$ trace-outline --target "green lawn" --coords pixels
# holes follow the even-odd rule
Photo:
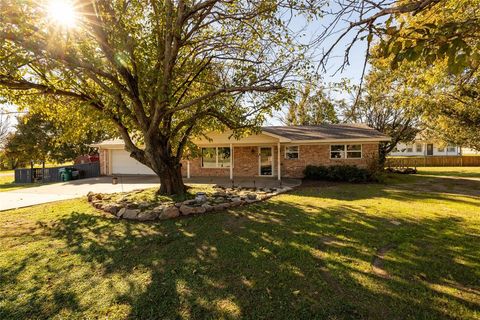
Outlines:
[[[480,319],[480,181],[421,176],[403,177],[395,183],[367,185],[311,183],[289,194],[278,196],[266,202],[225,212],[148,224],[116,220],[93,209],[82,199],[0,213],[0,319],[88,318],[115,319],[201,319],[205,318],[294,319]]]
[[[435,175],[448,176],[467,177],[480,178],[480,167],[422,167],[418,169],[418,173],[426,175]]]
[[[31,187],[38,186],[38,184],[18,184],[14,183],[14,176],[13,174],[11,175],[0,175],[0,192],[10,191],[18,189]]]

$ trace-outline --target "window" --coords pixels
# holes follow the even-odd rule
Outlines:
[[[202,148],[202,167],[207,168],[215,168],[216,166],[216,148]]]
[[[454,145],[448,145],[447,148],[447,152],[456,152],[456,146]]]
[[[230,156],[231,156],[229,147],[219,147],[218,149],[217,147],[218,153],[218,163],[217,167],[230,167]]]
[[[445,149],[444,146],[438,146],[437,149],[438,152],[444,152]]]
[[[423,152],[423,145],[419,143],[417,143],[416,146],[416,152]]]
[[[406,151],[409,152],[413,152],[413,145],[407,145]]]
[[[345,158],[344,154],[345,152],[345,145],[331,145],[330,158],[335,159]]]
[[[349,159],[362,158],[362,145],[331,145],[330,156],[331,159],[340,159],[345,158]]]
[[[285,159],[299,159],[299,146],[286,146],[285,149]]]
[[[230,163],[231,151],[229,147],[211,147],[207,148],[202,148],[202,168],[230,168]]]
[[[347,158],[362,158],[362,145],[347,145]]]

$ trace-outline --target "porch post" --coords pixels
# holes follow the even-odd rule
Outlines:
[[[230,180],[233,180],[233,145],[234,144],[230,143],[230,169],[229,167],[230,171]]]
[[[190,162],[188,159],[187,164],[187,179],[190,179]]]
[[[280,182],[281,178],[281,149],[280,142],[278,142],[277,145],[277,157],[278,155],[277,162],[278,179]]]

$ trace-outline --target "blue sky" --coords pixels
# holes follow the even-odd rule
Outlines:
[[[318,71],[325,84],[339,82],[343,79],[349,79],[352,84],[359,84],[361,77],[364,64],[367,44],[366,41],[358,40],[355,45],[351,48],[349,56],[349,65],[345,66],[344,70],[336,72],[343,63],[345,51],[347,47],[353,39],[354,34],[352,31],[337,45],[333,51],[326,67],[326,73],[322,70]],[[305,36],[301,39],[302,43],[311,43],[324,29],[332,20],[332,16],[313,20],[307,24],[303,18],[299,17],[295,18],[290,27],[295,31],[303,29]],[[318,56],[321,54],[322,50],[327,50],[336,39],[336,35],[348,26],[347,22],[343,21],[338,23],[335,29],[337,33],[329,37],[324,41],[322,46],[313,48],[312,54]],[[278,112],[272,117],[268,119],[266,125],[282,125],[279,119],[286,110],[282,112]],[[315,65],[319,65],[317,60],[310,61]],[[340,93],[340,97],[349,98],[345,95]],[[368,64],[366,71],[368,71]]]

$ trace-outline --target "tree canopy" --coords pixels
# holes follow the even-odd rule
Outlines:
[[[339,121],[336,112],[336,107],[334,99],[330,96],[328,94],[326,89],[322,87],[315,87],[309,83],[304,84],[302,83],[295,98],[288,105],[288,111],[284,122],[289,125],[318,125],[328,123],[338,123]]]
[[[322,50],[320,64],[324,69],[335,49],[346,41],[343,63],[337,68],[342,69],[350,62],[351,49],[359,41],[366,41],[367,49],[363,58],[365,62],[364,72],[368,71],[367,62],[371,62],[370,78],[378,77],[390,85],[385,88],[392,99],[390,105],[403,110],[407,114],[419,114],[424,125],[440,139],[449,142],[476,148],[480,148],[479,137],[480,133],[479,78],[480,52],[480,0],[430,0],[396,1],[338,0],[328,13],[333,18],[318,35],[317,43],[327,47]],[[361,85],[357,88],[356,107],[365,102],[363,95],[370,99],[369,79],[363,89],[363,75]],[[347,24],[346,28],[340,29],[340,20]]]
[[[272,109],[280,104],[288,95],[285,84],[294,72],[304,68],[303,47],[296,42],[295,37],[288,25],[294,15],[301,11],[316,14],[315,10],[309,11],[311,1],[297,1],[253,0],[231,1],[205,0],[201,1],[81,0],[74,2],[74,21],[67,25],[59,25],[49,8],[34,0],[3,0],[0,9],[0,94],[20,106],[33,106],[46,110],[52,105],[69,106],[87,106],[113,123],[132,157],[148,166],[160,176],[162,193],[183,193],[184,188],[180,172],[180,160],[191,136],[203,134],[207,128],[224,126],[236,130],[256,127]]]
[[[13,131],[9,133],[6,140],[4,152],[4,157],[12,167],[23,166],[32,162],[36,163],[47,162],[58,162],[60,163],[73,160],[80,155],[88,154],[92,149],[89,145],[93,142],[107,138],[108,134],[100,127],[81,128],[83,130],[78,130],[74,123],[64,126],[65,122],[49,119],[39,114],[26,114],[17,117],[17,123]],[[73,131],[80,131],[82,133],[73,134]]]
[[[372,63],[381,64],[391,69],[386,80],[396,85],[388,91],[394,96],[395,103],[408,112],[420,113],[424,124],[441,140],[475,148],[480,148],[480,82],[480,1],[456,1],[450,0],[414,16],[399,17],[397,24],[387,29],[388,35],[375,46],[372,55]]]

